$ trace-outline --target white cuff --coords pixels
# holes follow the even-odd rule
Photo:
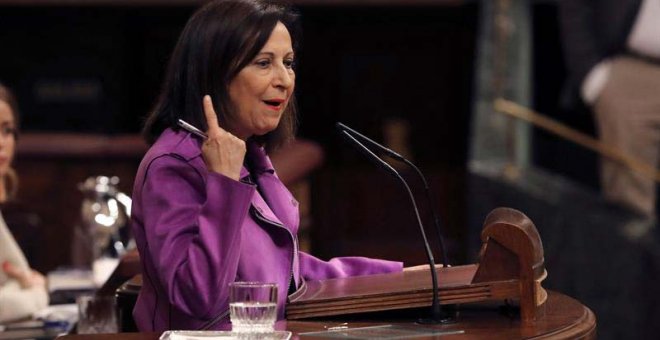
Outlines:
[[[599,97],[609,78],[612,65],[610,59],[605,59],[592,68],[585,78],[581,86],[580,93],[582,98],[586,104],[593,105]]]

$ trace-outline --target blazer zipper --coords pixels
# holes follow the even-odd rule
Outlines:
[[[280,228],[285,230],[291,239],[293,245],[293,249],[291,253],[291,268],[290,272],[289,281],[290,283],[294,278],[294,267],[295,254],[298,248],[297,244],[297,240],[294,236],[293,233],[282,224],[271,220],[266,218],[259,210],[252,206],[251,209],[253,213],[257,219],[268,224],[273,225]],[[199,328],[201,330],[206,330],[224,318],[228,316],[229,312],[229,308]]]
[[[252,206],[251,210],[252,210],[256,218],[261,221],[278,227],[285,230],[292,240],[293,248],[291,255],[291,267],[289,280],[289,284],[293,280],[295,287],[294,272],[294,267],[295,254],[298,248],[297,244],[297,240],[291,231],[282,224],[278,222],[267,219],[256,207]],[[287,289],[288,291],[288,286]]]

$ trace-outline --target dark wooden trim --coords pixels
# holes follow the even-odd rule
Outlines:
[[[102,135],[96,134],[64,133],[24,133],[19,136],[17,147],[17,157],[21,158],[60,157],[85,158],[133,158],[140,159],[149,147],[139,134]]]

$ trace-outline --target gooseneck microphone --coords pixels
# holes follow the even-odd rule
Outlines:
[[[356,147],[358,151],[365,155],[365,156],[379,167],[397,178],[404,186],[410,198],[417,220],[419,226],[431,272],[433,295],[431,310],[431,319],[420,319],[419,323],[441,323],[447,320],[440,306],[437,275],[433,255],[427,239],[417,205],[411,190],[407,183],[399,173],[392,167],[381,159],[354,137],[337,125],[340,135]]]
[[[355,137],[356,137],[386,154],[388,156],[406,164],[413,169],[414,169],[424,186],[425,191],[430,210],[431,211],[437,236],[439,241],[440,250],[442,254],[442,259],[443,267],[448,267],[448,258],[441,230],[438,216],[434,208],[434,203],[427,180],[417,166],[401,155],[394,151],[376,142],[364,135],[338,121],[335,126],[342,131],[346,131]]]

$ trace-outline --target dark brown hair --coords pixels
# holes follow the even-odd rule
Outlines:
[[[235,77],[258,53],[264,46],[277,23],[282,21],[291,35],[294,51],[297,50],[299,39],[298,15],[288,6],[264,0],[217,0],[209,3],[194,13],[187,23],[172,54],[161,92],[154,109],[147,118],[143,132],[148,143],[152,144],[166,128],[179,129],[176,123],[180,118],[203,130],[207,129],[202,103],[202,97],[208,93],[211,97],[221,126],[226,126],[233,114],[228,91],[230,83]],[[269,152],[294,136],[297,122],[295,96],[293,94],[277,128],[263,136],[254,136]]]
[[[0,101],[7,103],[14,120],[14,129],[15,127],[14,139],[18,140],[19,114],[17,99],[9,88],[0,83]],[[18,177],[14,169],[10,166],[7,173],[2,180],[5,181],[6,199],[9,200],[15,198],[18,188]]]

